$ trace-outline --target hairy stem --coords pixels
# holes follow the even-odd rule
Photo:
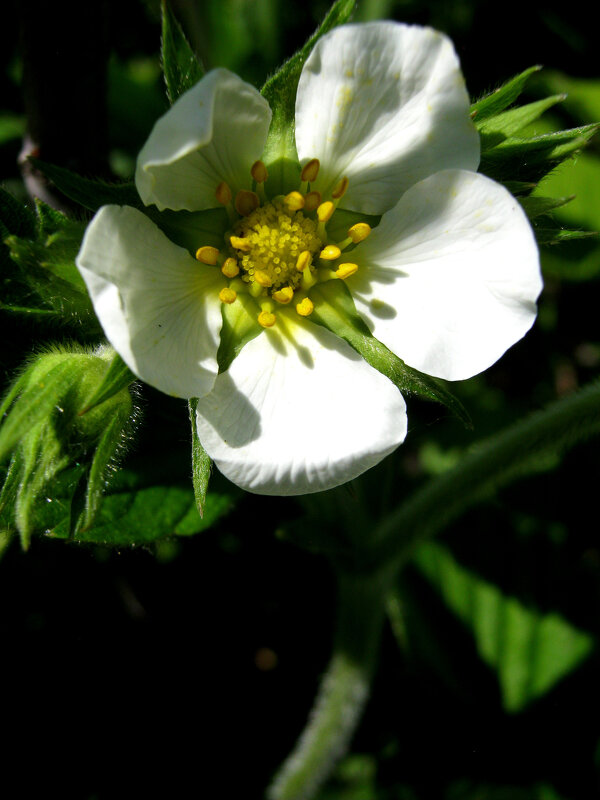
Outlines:
[[[344,573],[338,573],[338,618],[332,658],[324,676],[307,724],[291,754],[282,765],[267,793],[268,800],[310,800],[329,776],[338,761],[346,752],[360,719],[369,694],[371,679],[376,665],[385,607],[385,599],[392,574],[386,572],[366,576]]]

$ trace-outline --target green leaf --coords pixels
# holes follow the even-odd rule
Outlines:
[[[169,101],[172,105],[181,95],[199,81],[204,74],[204,70],[173,13],[168,2],[161,0],[162,20],[161,63]]]
[[[212,491],[208,493],[204,507],[204,517],[199,515],[192,487],[160,485],[140,486],[140,476],[129,470],[121,470],[104,500],[92,527],[79,529],[73,535],[66,517],[59,517],[48,529],[48,535],[56,538],[71,539],[79,542],[117,547],[147,545],[173,535],[190,536],[208,529],[233,508],[238,495],[235,490]]]
[[[106,353],[101,355],[108,360],[109,355],[112,351],[112,356],[107,370],[101,382],[94,388],[90,397],[83,403],[83,408],[79,413],[84,414],[112,397],[122,390],[129,386],[138,379],[131,371],[118,354],[108,347]]]
[[[442,382],[409,367],[371,334],[368,328],[356,310],[350,293],[342,280],[332,280],[325,283],[317,284],[310,292],[314,305],[310,320],[326,328],[346,342],[373,367],[390,379],[401,392],[416,395],[423,399],[430,400],[443,404],[451,411],[468,427],[472,427],[470,418],[460,402],[445,387]]]
[[[473,636],[480,656],[497,674],[505,710],[517,713],[534,700],[542,696],[586,658],[594,647],[594,640],[590,635],[577,629],[557,613],[544,613],[525,606],[516,598],[504,595],[499,588],[460,565],[449,551],[438,543],[429,542],[421,546],[415,554],[414,563],[440,593],[448,606],[468,628]]]
[[[461,459],[455,467],[428,482],[407,501],[382,520],[372,537],[374,544],[369,554],[374,566],[396,559],[400,563],[409,555],[416,544],[438,533],[472,506],[492,496],[494,492],[521,477],[546,468],[559,455],[579,441],[600,433],[600,381],[564,398],[480,443]]]
[[[514,136],[540,117],[546,110],[565,99],[565,95],[556,95],[522,106],[518,107],[481,121],[474,120],[481,137],[482,152],[485,152],[506,139]]]
[[[31,211],[25,204],[20,202],[8,192],[0,187],[0,239],[4,239],[10,234],[26,238],[34,238],[36,233],[36,220],[34,215]]]
[[[201,517],[203,517],[212,465],[212,461],[204,449],[198,437],[196,419],[197,398],[193,398],[188,402],[190,421],[192,432],[192,476],[194,493],[198,511]]]
[[[19,402],[14,404],[7,417],[3,420],[0,430],[0,462],[7,458],[21,438],[24,432],[32,428],[51,415],[62,397],[64,385],[73,373],[73,366],[66,360],[60,360],[47,371],[32,379],[27,386],[28,392],[19,398]],[[17,391],[13,388],[9,395],[11,402],[24,386],[24,381],[20,378]]]
[[[133,182],[119,183],[108,183],[103,181],[85,178],[65,168],[44,162],[36,158],[30,158],[33,165],[49,179],[67,197],[90,211],[97,211],[101,206],[110,204],[127,205],[143,209],[143,205]]]
[[[477,123],[496,115],[505,110],[509,106],[519,97],[531,75],[540,70],[542,66],[533,66],[511,79],[494,91],[480,99],[471,106],[471,116]]]
[[[269,170],[269,190],[276,194],[284,194],[297,188],[300,170],[295,141],[295,105],[298,82],[305,62],[317,41],[330,30],[349,21],[356,5],[356,0],[336,0],[318,29],[298,52],[283,65],[264,85],[261,91],[272,109],[273,115],[263,155],[263,159]]]

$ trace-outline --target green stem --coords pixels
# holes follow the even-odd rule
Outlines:
[[[431,480],[409,498],[406,502],[383,519],[372,534],[373,545],[363,563],[366,570],[373,570],[380,564],[395,565],[397,571],[411,555],[415,547],[425,539],[433,536],[460,516],[468,508],[493,494],[497,489],[538,470],[547,468],[554,458],[576,443],[600,432],[600,382],[596,381],[575,394],[560,400],[522,420],[484,441],[463,457],[456,467]]]
[[[323,679],[307,724],[294,749],[280,768],[267,793],[268,800],[310,800],[329,776],[338,761],[346,752],[367,700],[372,676],[376,665],[385,607],[385,601],[392,574],[382,572],[369,575],[338,573],[338,618],[332,658]]]

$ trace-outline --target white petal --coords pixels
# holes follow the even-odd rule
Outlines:
[[[201,396],[211,390],[218,370],[216,356],[222,320],[218,292],[226,284],[218,269],[199,264],[186,250],[174,244],[141,212],[130,207],[104,206],[96,215],[87,229],[76,262],[87,286],[97,315],[110,342],[133,372],[147,383],[168,394],[183,397]]]
[[[486,369],[527,332],[536,317],[536,300],[542,287],[537,247],[529,222],[517,201],[500,185],[482,175],[465,171],[449,170],[430,177],[410,189],[393,209],[384,215],[379,226],[352,254],[352,260],[360,264],[359,271],[347,281],[357,306],[376,337],[411,366],[431,375],[451,380],[466,379]]]
[[[315,188],[327,195],[344,174],[349,178],[349,188],[342,202],[344,208],[371,214],[382,213],[392,207],[404,191],[420,180],[440,170],[448,168],[476,169],[479,162],[479,137],[469,118],[469,99],[456,55],[449,39],[432,29],[387,22],[340,26],[319,40],[305,64],[299,82],[296,105],[296,143],[301,164],[312,158],[319,158],[322,166]]]
[[[138,158],[135,180],[139,194],[146,205],[156,204],[159,209],[186,210],[193,211],[216,207],[215,191],[220,182],[226,181],[234,193],[241,189],[249,189],[251,184],[250,167],[262,154],[271,118],[271,112],[268,104],[255,88],[225,69],[215,69],[207,74],[191,89],[180,97],[156,123]]]
[[[313,323],[283,325],[283,316],[280,312],[277,326],[262,333],[246,345],[227,371],[218,377],[213,391],[199,401],[197,416],[198,434],[203,445],[218,467],[229,479],[243,488],[260,494],[287,495],[310,493],[330,488],[349,481],[377,463],[396,448],[406,435],[406,411],[402,396],[389,380],[372,368],[341,340]]]

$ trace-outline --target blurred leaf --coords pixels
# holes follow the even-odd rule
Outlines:
[[[529,196],[520,198],[519,202],[530,219],[543,215],[547,215],[552,211],[565,205],[573,200],[575,196],[553,198],[555,197]]]
[[[25,133],[26,125],[25,117],[21,115],[4,112],[0,112],[0,146],[12,141],[22,139]]]
[[[161,61],[169,102],[173,104],[181,95],[199,81],[204,74],[204,70],[191,47],[171,9],[167,0],[162,0],[161,6],[162,12],[162,28]]]
[[[544,70],[536,81],[546,91],[553,93],[561,93],[565,95],[565,109],[582,122],[600,122],[600,78],[575,78],[560,72]]]
[[[445,406],[461,420],[466,427],[471,427],[471,420],[459,400],[448,391],[441,381],[421,373],[407,365],[380,342],[374,338],[356,310],[350,293],[342,280],[332,280],[316,286],[310,291],[315,307],[310,320],[323,326],[344,340],[372,366],[391,380],[401,392],[416,395],[422,399],[435,401]]]
[[[269,170],[269,188],[276,194],[284,194],[297,187],[300,170],[295,141],[295,106],[297,86],[304,63],[318,40],[326,33],[336,27],[349,21],[354,10],[356,0],[336,0],[318,29],[298,52],[282,65],[280,69],[266,81],[261,91],[272,109],[273,115],[263,155],[263,159]]]
[[[461,566],[446,548],[437,543],[430,542],[421,546],[414,556],[414,563],[440,593],[447,605],[472,632],[481,658],[497,673],[505,709],[510,712],[517,712],[547,692],[560,680],[576,668],[590,654],[595,642],[590,635],[577,629],[556,613],[544,613],[526,607],[516,598],[504,595],[499,588]]]

